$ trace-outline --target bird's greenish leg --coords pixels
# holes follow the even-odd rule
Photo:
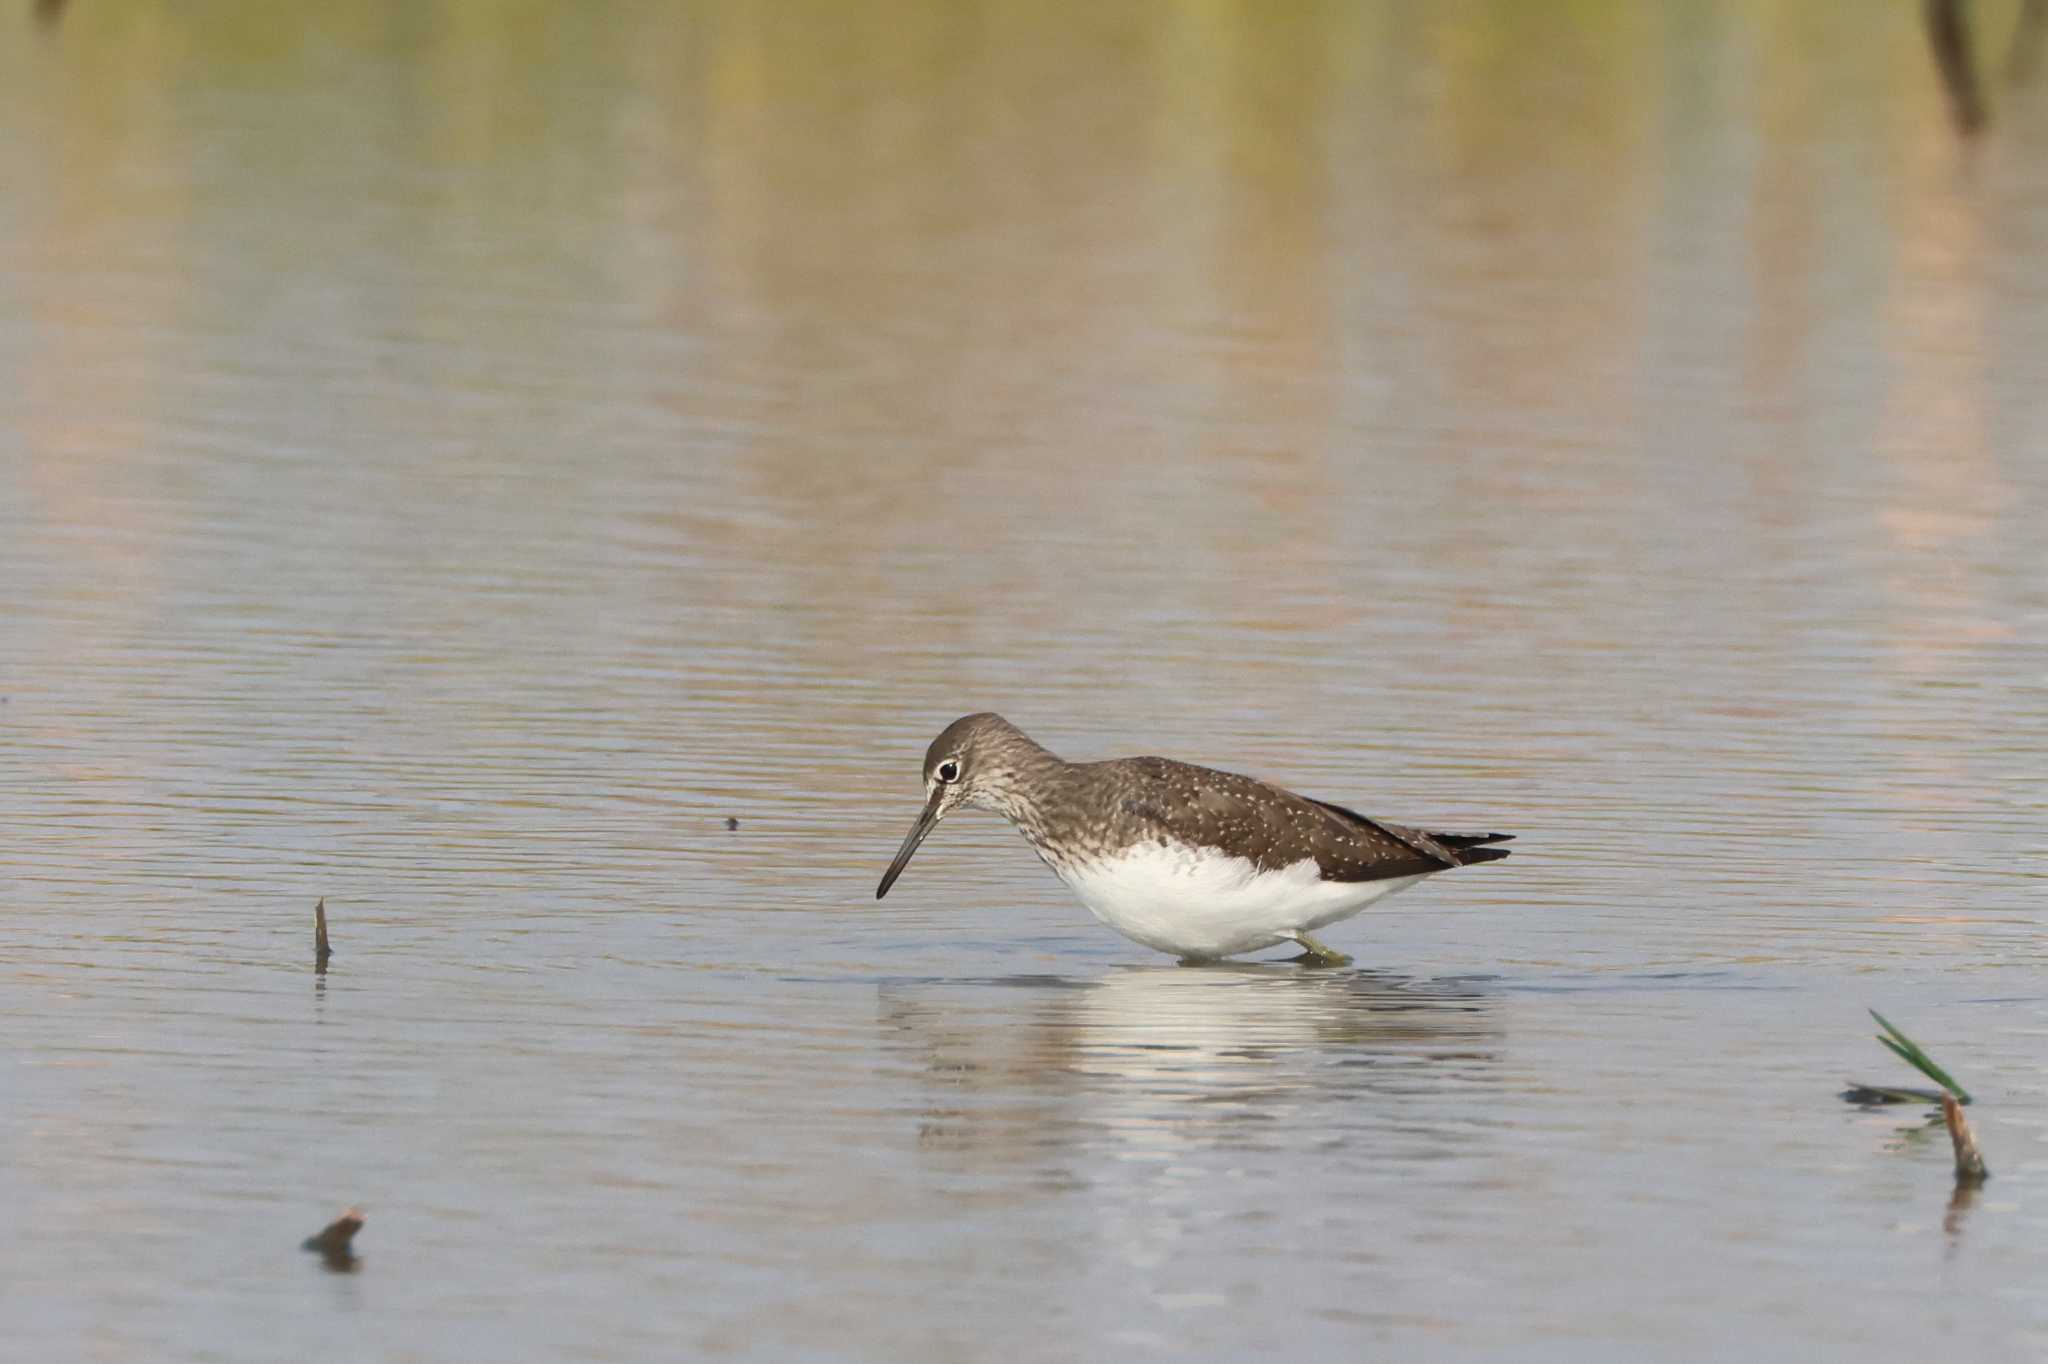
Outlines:
[[[1329,947],[1305,932],[1295,932],[1284,935],[1303,948],[1303,955],[1295,959],[1305,965],[1323,967],[1338,967],[1350,965],[1353,959],[1348,955]]]

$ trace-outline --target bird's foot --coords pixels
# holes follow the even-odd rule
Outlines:
[[[1339,967],[1351,965],[1353,960],[1349,955],[1336,951],[1306,933],[1291,933],[1287,937],[1303,948],[1303,954],[1293,960],[1305,966],[1318,967]]]

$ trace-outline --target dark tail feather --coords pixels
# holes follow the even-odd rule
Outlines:
[[[1515,835],[1502,833],[1466,834],[1431,832],[1429,837],[1452,852],[1459,866],[1501,859],[1511,854],[1509,849],[1489,847],[1484,845],[1512,840]]]
[[[1431,831],[1428,836],[1446,847],[1460,850],[1495,843],[1514,840],[1515,835],[1499,833],[1476,834],[1448,833]]]

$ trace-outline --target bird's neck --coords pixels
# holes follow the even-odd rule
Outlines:
[[[992,804],[994,809],[1009,819],[1030,842],[1044,849],[1053,811],[1070,801],[1077,767],[1020,735],[1021,742],[1003,755],[1007,778]]]

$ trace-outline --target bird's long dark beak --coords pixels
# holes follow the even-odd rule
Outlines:
[[[943,790],[935,790],[903,842],[898,852],[881,879],[876,894],[878,900],[886,895],[905,867],[918,847],[936,824]]]

